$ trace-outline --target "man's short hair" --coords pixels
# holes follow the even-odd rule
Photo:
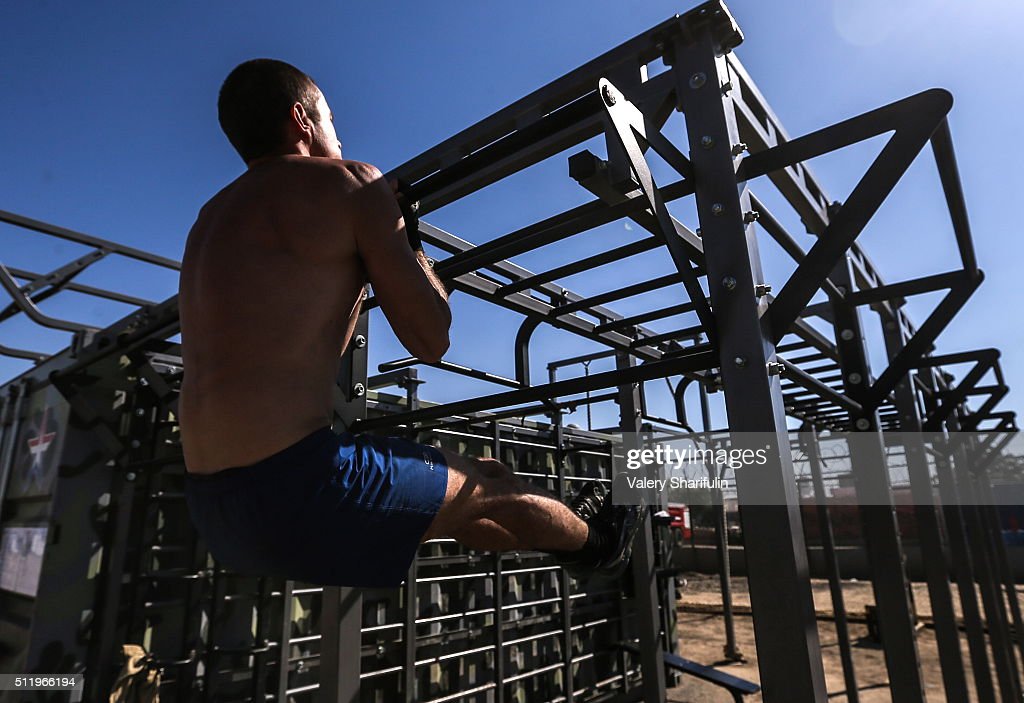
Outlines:
[[[285,136],[285,125],[293,105],[299,102],[312,120],[319,120],[318,101],[318,87],[308,75],[288,63],[273,59],[261,58],[244,62],[231,71],[221,87],[218,100],[218,118],[224,132],[243,160],[247,162],[268,154],[281,147]]]

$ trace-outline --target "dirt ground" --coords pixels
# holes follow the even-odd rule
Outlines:
[[[718,576],[686,573],[681,579],[678,619],[679,625],[679,655],[703,664],[711,665],[735,676],[758,682],[757,660],[746,580],[740,577],[732,580],[737,646],[746,659],[743,663],[724,662],[725,633]],[[849,626],[860,703],[887,703],[891,700],[882,647],[868,637],[864,606],[874,603],[870,582],[844,581],[844,600],[850,621]],[[828,693],[830,703],[845,703],[849,700],[846,693],[834,622],[831,620],[832,606],[827,580],[813,580],[812,585]],[[919,654],[928,703],[945,701],[934,631],[930,626],[918,629]],[[679,686],[671,689],[667,700],[673,703],[731,703],[733,699],[727,691],[712,684],[684,675]],[[930,622],[930,608],[926,584],[914,583],[913,588],[916,610],[921,620]],[[966,638],[961,630],[961,645],[969,687],[973,687]],[[954,584],[953,597],[958,618],[960,614],[959,597]],[[747,703],[759,703],[762,699],[758,693],[744,698]]]

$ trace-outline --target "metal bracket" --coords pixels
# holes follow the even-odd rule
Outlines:
[[[713,343],[717,329],[712,312],[698,278],[698,271],[682,245],[678,233],[645,159],[638,139],[642,139],[686,179],[692,179],[692,171],[688,159],[673,145],[658,132],[646,131],[644,115],[607,79],[602,78],[599,82],[599,92],[602,97],[612,130],[627,156],[640,188],[657,222],[661,237],[665,243],[673,260],[683,277],[683,284],[708,337]]]

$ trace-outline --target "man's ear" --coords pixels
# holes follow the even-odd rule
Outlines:
[[[313,129],[313,124],[302,104],[296,101],[291,108],[291,119],[293,127],[300,132],[306,134],[311,140]]]

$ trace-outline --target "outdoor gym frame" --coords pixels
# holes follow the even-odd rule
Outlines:
[[[873,432],[878,442],[851,444],[852,461],[893,701],[925,700],[900,536],[896,525],[881,431],[1016,430],[1014,415],[994,409],[1006,392],[995,349],[933,355],[934,341],[981,284],[947,119],[953,98],[935,88],[796,138],[790,138],[734,53],[743,36],[724,3],[712,1],[654,27],[393,169],[420,204],[421,217],[592,138],[605,135],[606,160],[584,150],[569,157],[569,173],[595,199],[479,245],[421,221],[422,240],[445,253],[434,269],[455,291],[522,314],[524,319],[513,344],[515,378],[441,361],[433,367],[506,387],[498,393],[430,406],[409,400],[392,411],[366,418],[367,390],[397,384],[416,391],[415,358],[381,364],[379,377],[366,375],[368,301],[356,332],[357,342],[343,360],[336,396],[337,426],[360,431],[435,431],[516,416],[523,417],[613,399],[619,404],[621,432],[638,433],[650,419],[642,387],[646,381],[681,376],[679,395],[694,381],[706,392],[723,391],[729,431],[775,433],[775,458],[763,468],[736,474],[762,692],[765,702],[827,700],[786,417],[797,418],[809,429]],[[947,700],[969,699],[947,564],[947,550],[960,596],[976,695],[980,701],[1020,700],[1021,685],[1014,645],[1023,629],[1015,589],[985,476],[965,470],[965,448],[952,444],[938,462],[942,509],[935,509],[924,443],[906,452]],[[112,356],[130,357],[177,333],[176,300],[156,304],[72,283],[73,276],[109,253],[176,268],[175,262],[2,212],[1,221],[96,247],[93,252],[48,275],[0,267],[0,282],[13,299],[0,321],[22,311],[39,324],[76,333],[52,374],[33,382],[54,383],[76,408],[74,397],[83,377]],[[856,240],[913,161],[930,145],[960,257],[957,269],[893,284],[885,283]],[[672,654],[660,608],[655,536],[649,526],[636,545],[631,578],[636,604],[643,701],[665,700],[665,654]],[[357,590],[324,589],[323,641],[320,688],[327,700],[358,700],[359,659],[345,656],[346,643],[358,642],[362,618]],[[603,356],[615,359],[613,370],[534,385],[530,377],[530,339],[542,323],[596,342],[608,350],[574,360],[553,361],[551,368]],[[626,217],[651,235],[538,274],[509,260]],[[890,132],[884,145],[843,204],[832,200],[806,164],[810,159]],[[556,281],[653,250],[666,252],[675,272],[585,297]],[[142,306],[141,311],[102,331],[47,316],[35,304],[64,288]],[[796,269],[774,297],[762,274],[758,226],[792,258]],[[826,551],[849,698],[856,700],[856,683],[835,558],[826,529]],[[763,176],[756,187],[776,190],[817,241],[805,252],[750,184]],[[674,286],[683,294],[676,304],[624,317],[608,304]],[[868,366],[866,306],[876,314],[889,358],[878,372]],[[941,291],[946,293],[920,326],[903,311],[906,297]],[[693,195],[700,227],[693,231],[669,213],[667,203]],[[685,118],[686,153],[662,130],[675,110]],[[657,185],[645,158],[653,151],[675,172],[673,181]],[[690,314],[694,324],[666,334],[644,324]],[[108,429],[105,441],[113,458],[126,456],[126,440]],[[4,401],[13,424],[22,392],[16,380]],[[5,346],[0,353],[50,364],[46,355]],[[945,367],[974,363],[957,384]],[[833,327],[828,336],[808,321],[817,316]],[[501,702],[502,685],[488,689]],[[659,59],[668,69],[652,73]],[[811,303],[820,290],[828,300]],[[991,373],[996,383],[979,385]]]

